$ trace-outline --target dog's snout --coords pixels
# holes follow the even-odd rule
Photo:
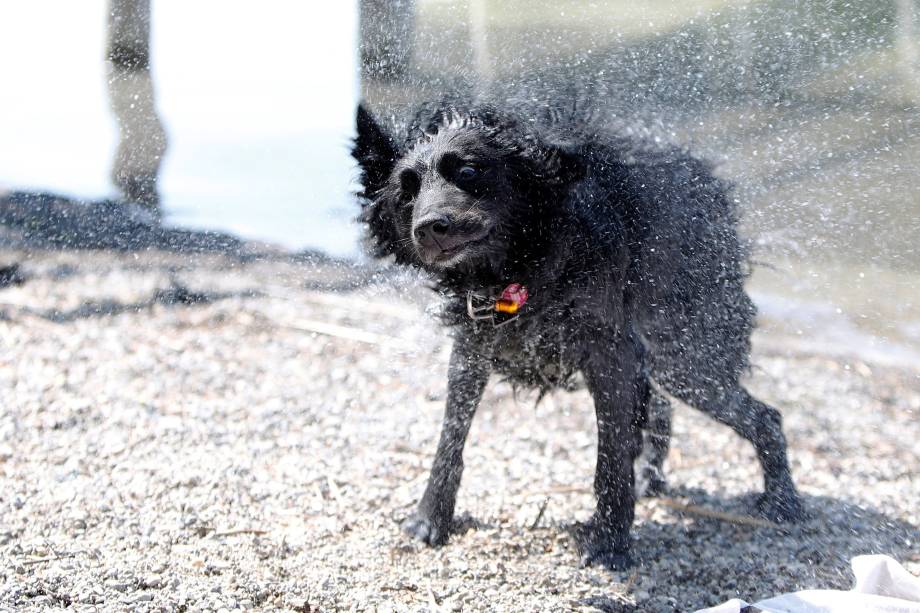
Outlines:
[[[453,227],[449,219],[443,216],[438,216],[422,220],[417,223],[413,231],[415,238],[423,245],[427,247],[432,246],[442,239],[449,235]]]

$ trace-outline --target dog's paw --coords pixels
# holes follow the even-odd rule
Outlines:
[[[583,552],[581,562],[583,566],[602,566],[611,571],[622,571],[633,567],[635,563],[628,551],[626,552],[620,552],[603,549],[600,549],[589,552]]]
[[[759,515],[773,522],[780,523],[797,523],[806,520],[808,516],[803,503],[798,494],[794,492],[780,494],[768,492],[759,496],[756,503],[756,510]]]
[[[417,513],[402,522],[401,527],[402,531],[413,539],[420,541],[430,546],[439,546],[445,544],[448,539],[450,522],[440,522],[418,513]]]
[[[621,571],[632,567],[635,563],[630,554],[627,547],[616,546],[608,531],[601,529],[593,520],[586,523],[577,525],[573,531],[581,554],[581,565],[586,566],[602,566],[612,571]]]

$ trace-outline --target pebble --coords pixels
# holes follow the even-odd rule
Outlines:
[[[126,604],[134,604],[144,602],[149,602],[154,599],[154,595],[150,593],[143,593],[138,595],[132,599],[126,600]]]
[[[145,576],[140,583],[146,588],[158,588],[162,587],[163,583],[162,576],[155,574]]]
[[[123,582],[115,580],[110,580],[105,582],[106,586],[114,590],[121,592],[126,592],[131,588],[130,584]]]

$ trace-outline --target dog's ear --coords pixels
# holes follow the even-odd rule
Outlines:
[[[356,115],[357,134],[351,151],[361,170],[360,179],[362,189],[358,194],[363,207],[358,220],[366,225],[371,251],[375,257],[383,257],[396,252],[399,244],[399,237],[395,222],[392,204],[386,197],[386,192],[382,191],[397,159],[398,152],[393,140],[384,130],[364,105],[359,104]]]
[[[531,167],[530,171],[538,181],[531,186],[540,189],[564,190],[570,185],[584,177],[586,169],[582,153],[570,145],[562,144],[544,144],[527,156]]]
[[[361,170],[360,181],[363,189],[360,195],[370,199],[383,186],[392,170],[397,158],[397,149],[392,139],[379,124],[362,102],[357,108],[356,119],[356,135],[351,152]]]

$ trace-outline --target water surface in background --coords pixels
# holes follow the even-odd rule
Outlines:
[[[355,2],[297,3],[279,1],[232,3],[208,0],[186,3],[153,1],[152,62],[158,107],[170,140],[161,176],[161,192],[168,223],[220,229],[294,248],[311,247],[342,255],[356,254],[356,232],[350,221],[355,212],[350,192],[353,170],[347,151],[357,91],[356,55],[357,13]],[[0,120],[0,186],[48,190],[90,198],[113,195],[107,172],[117,139],[105,89],[104,42],[107,1],[36,0],[0,5],[0,57],[17,59],[0,63],[0,76],[5,92]]]

